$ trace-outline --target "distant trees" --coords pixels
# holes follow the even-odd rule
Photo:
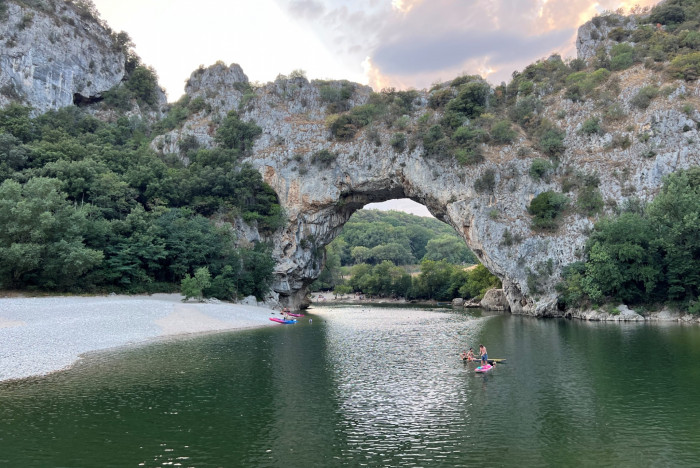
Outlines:
[[[450,300],[456,297],[482,297],[486,290],[499,286],[500,282],[483,267],[465,269],[464,265],[477,263],[477,259],[450,227],[432,218],[423,218],[399,212],[385,212],[374,210],[362,210],[355,213],[345,226],[343,231],[326,249],[326,263],[320,277],[314,284],[315,289],[332,289],[337,293],[359,292],[370,295],[421,299]],[[408,272],[413,270],[417,259],[421,259],[419,275],[413,276]]]

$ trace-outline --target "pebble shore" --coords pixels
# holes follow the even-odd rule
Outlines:
[[[140,344],[160,338],[197,333],[224,331],[276,325],[268,319],[274,311],[261,307],[223,303],[216,304],[182,303],[180,294],[156,294],[151,296],[127,296],[16,298],[0,299],[0,381],[11,380],[43,375],[70,367],[85,353],[134,344]]]

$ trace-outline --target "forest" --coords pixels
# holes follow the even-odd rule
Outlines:
[[[480,298],[489,289],[500,286],[500,281],[481,265],[462,239],[457,236],[453,228],[435,218],[421,217],[396,211],[360,210],[355,213],[345,225],[341,234],[326,247],[326,263],[321,275],[312,287],[317,290],[332,290],[339,294],[357,292],[372,296],[447,301],[457,297],[466,298]]]
[[[182,280],[199,268],[206,268],[213,277],[206,295],[227,299],[253,294],[260,298],[268,291],[274,265],[265,243],[237,249],[232,223],[238,215],[248,222],[255,221],[263,232],[276,229],[284,220],[275,193],[252,167],[239,162],[260,130],[255,124],[242,122],[234,111],[224,119],[216,135],[217,149],[194,149],[189,152],[190,164],[186,166],[177,159],[165,160],[149,147],[151,139],[149,126],[141,118],[121,116],[112,123],[101,121],[77,107],[69,107],[32,118],[29,108],[14,104],[0,111],[0,277],[0,288],[44,291],[95,292],[117,291],[135,293],[178,290]]]

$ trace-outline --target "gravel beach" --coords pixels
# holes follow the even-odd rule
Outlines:
[[[182,296],[175,294],[156,294],[151,296],[125,296],[22,298],[0,299],[0,381],[23,378],[45,374],[67,368],[74,364],[84,353],[144,342],[159,338],[196,333],[232,330],[275,325],[269,318],[274,311],[260,307],[223,303],[217,304],[181,303]]]

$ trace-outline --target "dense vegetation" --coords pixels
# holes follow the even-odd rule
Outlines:
[[[629,203],[618,216],[603,219],[597,224],[586,246],[587,261],[573,263],[565,269],[563,282],[558,286],[562,307],[575,307],[612,301],[634,304],[675,303],[695,314],[700,313],[700,235],[700,167],[672,174],[665,181],[662,190],[651,203],[646,205],[636,202]]]
[[[467,270],[466,266],[478,263],[477,259],[451,227],[433,218],[420,217],[400,212],[384,212],[376,210],[360,210],[354,214],[344,227],[342,232],[326,249],[326,262],[323,272],[314,287],[318,289],[334,289],[337,293],[359,292],[370,295],[386,297],[401,297],[444,301],[459,297],[467,298],[484,296],[485,291],[499,285],[499,281],[482,266]],[[410,273],[418,262],[420,273],[413,277]]]
[[[275,194],[252,167],[240,164],[239,160],[260,131],[254,124],[243,122],[232,112],[222,123],[216,139],[221,143],[217,149],[191,151],[191,165],[185,166],[178,161],[165,162],[150,148],[149,127],[139,118],[121,116],[112,123],[105,123],[72,106],[31,119],[29,108],[12,105],[0,111],[0,287],[60,291],[112,291],[143,292],[176,289],[182,280],[200,268],[207,268],[213,278],[206,294],[226,299],[239,295],[264,295],[269,284],[273,266],[267,246],[259,244],[250,249],[236,248],[231,222],[237,216],[256,222],[263,231],[275,229],[283,220]]]

